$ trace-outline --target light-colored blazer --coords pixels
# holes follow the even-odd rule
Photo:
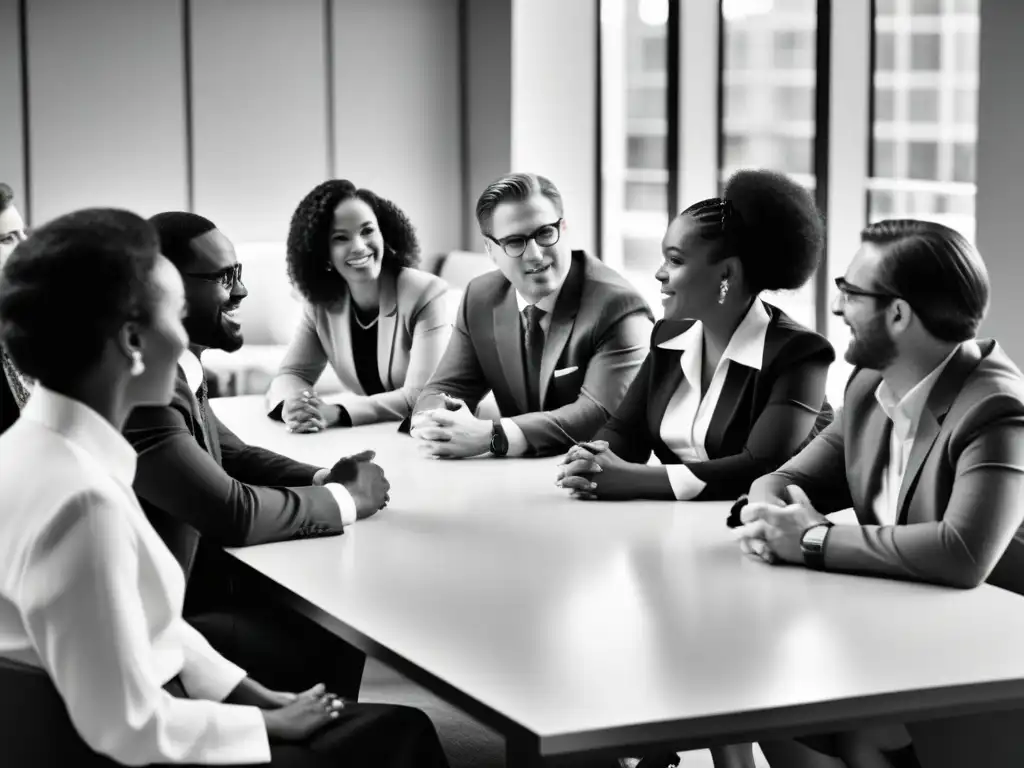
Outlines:
[[[275,378],[271,383],[266,396],[267,412],[271,412],[288,397],[313,386],[329,362],[345,390],[342,394],[325,398],[343,406],[350,415],[353,426],[384,421],[400,421],[409,415],[420,392],[432,375],[446,348],[451,332],[446,300],[448,285],[440,278],[412,268],[401,268],[397,273],[387,270],[381,271],[377,347],[378,373],[386,391],[368,397],[359,382],[352,351],[350,320],[350,301],[348,293],[334,305],[327,307],[305,306],[299,325]]]
[[[780,496],[789,483],[803,487],[817,510],[824,514],[853,506],[860,525],[836,525],[828,534],[825,549],[825,570],[856,572],[970,588],[985,581],[1024,595],[1024,376],[993,340],[965,341],[944,369],[929,397],[917,431],[898,498],[897,525],[880,525],[873,508],[887,459],[890,423],[874,395],[882,377],[876,370],[856,369],[847,386],[845,403],[835,421],[791,461],[754,483],[750,497]]]

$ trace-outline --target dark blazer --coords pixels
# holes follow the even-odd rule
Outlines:
[[[707,485],[694,500],[734,499],[745,492],[754,480],[780,466],[831,422],[833,413],[825,398],[827,372],[836,355],[826,339],[798,324],[776,306],[763,303],[771,319],[766,331],[762,367],[758,370],[730,361],[728,372],[706,436],[705,447],[709,461],[686,463],[687,468]],[[684,378],[680,362],[683,352],[656,346],[686,331],[695,321],[660,321],[654,328],[648,357],[615,414],[594,438],[605,440],[619,457],[634,463],[647,463],[652,451],[663,464],[683,463],[660,437],[661,426],[668,404]]]
[[[343,533],[339,511],[330,489],[310,485],[318,467],[301,463],[264,449],[248,446],[226,427],[208,406],[210,442],[205,437],[198,403],[179,367],[173,400],[169,406],[136,408],[130,416],[123,432],[139,453],[134,488],[151,522],[183,567],[186,577],[190,575],[200,536],[212,544],[223,546],[244,546],[295,538]]]
[[[381,272],[377,341],[378,373],[386,391],[366,397],[359,380],[353,357],[350,321],[350,299],[347,291],[336,305],[328,307],[305,305],[301,322],[266,396],[266,410],[272,413],[288,397],[313,386],[329,362],[345,390],[345,396],[327,398],[344,406],[354,426],[383,421],[400,421],[408,416],[422,388],[433,374],[449,340],[451,324],[446,302],[449,285],[439,278],[414,268],[403,268],[397,271],[385,270]]]
[[[5,375],[0,369],[0,434],[3,434],[9,427],[13,425],[20,415],[20,409]]]
[[[491,271],[470,281],[459,309],[452,338],[435,373],[417,401],[414,412],[438,406],[441,392],[463,400],[474,412],[481,399],[492,389],[502,417],[510,417],[523,432],[534,454],[548,454],[567,449],[573,442],[591,437],[621,400],[645,355],[653,317],[647,304],[619,274],[581,251],[573,251],[571,266],[558,296],[546,335],[540,373],[540,412],[529,413],[524,371],[521,324],[514,287],[499,271]]]
[[[924,581],[965,588],[973,587],[985,581],[1024,595],[1024,390],[1024,376],[992,339],[964,342],[939,376],[923,411],[899,493],[897,525],[880,525],[873,508],[887,457],[891,423],[876,400],[875,391],[882,379],[877,371],[856,368],[847,385],[845,403],[834,423],[778,471],[758,481],[750,491],[754,499],[781,492],[789,483],[803,487],[818,511],[825,514],[852,506],[861,525],[836,525],[828,534],[825,552],[825,569]]]

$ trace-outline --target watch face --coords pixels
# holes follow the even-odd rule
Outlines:
[[[802,543],[809,546],[820,547],[824,539],[828,529],[828,527],[824,525],[818,525],[808,530],[803,536]]]

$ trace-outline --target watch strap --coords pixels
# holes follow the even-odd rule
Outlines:
[[[825,552],[829,530],[833,525],[830,520],[807,527],[801,536],[801,547],[804,563],[807,567],[817,570],[825,570]]]

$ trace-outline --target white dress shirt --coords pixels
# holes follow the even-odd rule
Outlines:
[[[111,424],[85,405],[38,385],[17,422],[0,439],[0,655],[46,670],[65,703],[74,727],[92,749],[124,764],[175,763],[213,764],[270,762],[270,749],[262,712],[254,707],[220,703],[245,676],[245,671],[220,656],[201,635],[181,618],[185,584],[181,568],[149,523],[131,488],[137,463],[134,449]],[[161,687],[177,675],[191,698],[175,698]]]
[[[960,346],[957,346],[936,368],[920,381],[898,402],[888,383],[883,380],[876,389],[875,396],[882,410],[892,422],[889,444],[889,460],[882,472],[879,492],[873,502],[873,509],[881,525],[894,525],[897,519],[899,494],[906,470],[906,464],[911,452],[923,411],[937,380]]]
[[[661,423],[660,435],[664,443],[683,462],[703,462],[709,459],[705,446],[706,436],[731,364],[734,363],[758,370],[762,369],[766,334],[771,319],[762,302],[756,299],[732,336],[720,359],[706,393],[701,398],[701,386],[703,359],[703,327],[700,321],[695,322],[684,332],[659,344],[660,348],[683,351],[679,362],[683,372],[683,380],[670,400]],[[684,464],[665,466],[676,500],[689,500],[697,496],[706,485]],[[659,463],[655,456],[650,463]]]
[[[339,483],[325,483],[324,487],[332,494],[338,507],[343,528],[357,521],[357,514],[355,503],[347,489]],[[187,348],[179,358],[178,362],[184,372],[186,380],[193,394],[198,395],[199,390],[205,380],[205,371],[199,358]],[[320,470],[326,474],[327,470]],[[209,425],[213,429],[214,425]]]
[[[521,456],[527,452],[529,444],[524,434],[517,424],[511,418],[501,418],[501,424],[505,431],[509,446],[507,455],[511,457]],[[540,319],[539,324],[545,336],[545,345],[552,320],[552,314],[561,290],[561,285],[558,289],[535,303],[536,308],[543,310],[545,314]],[[522,313],[531,303],[516,291],[516,297],[520,323],[524,322]]]

